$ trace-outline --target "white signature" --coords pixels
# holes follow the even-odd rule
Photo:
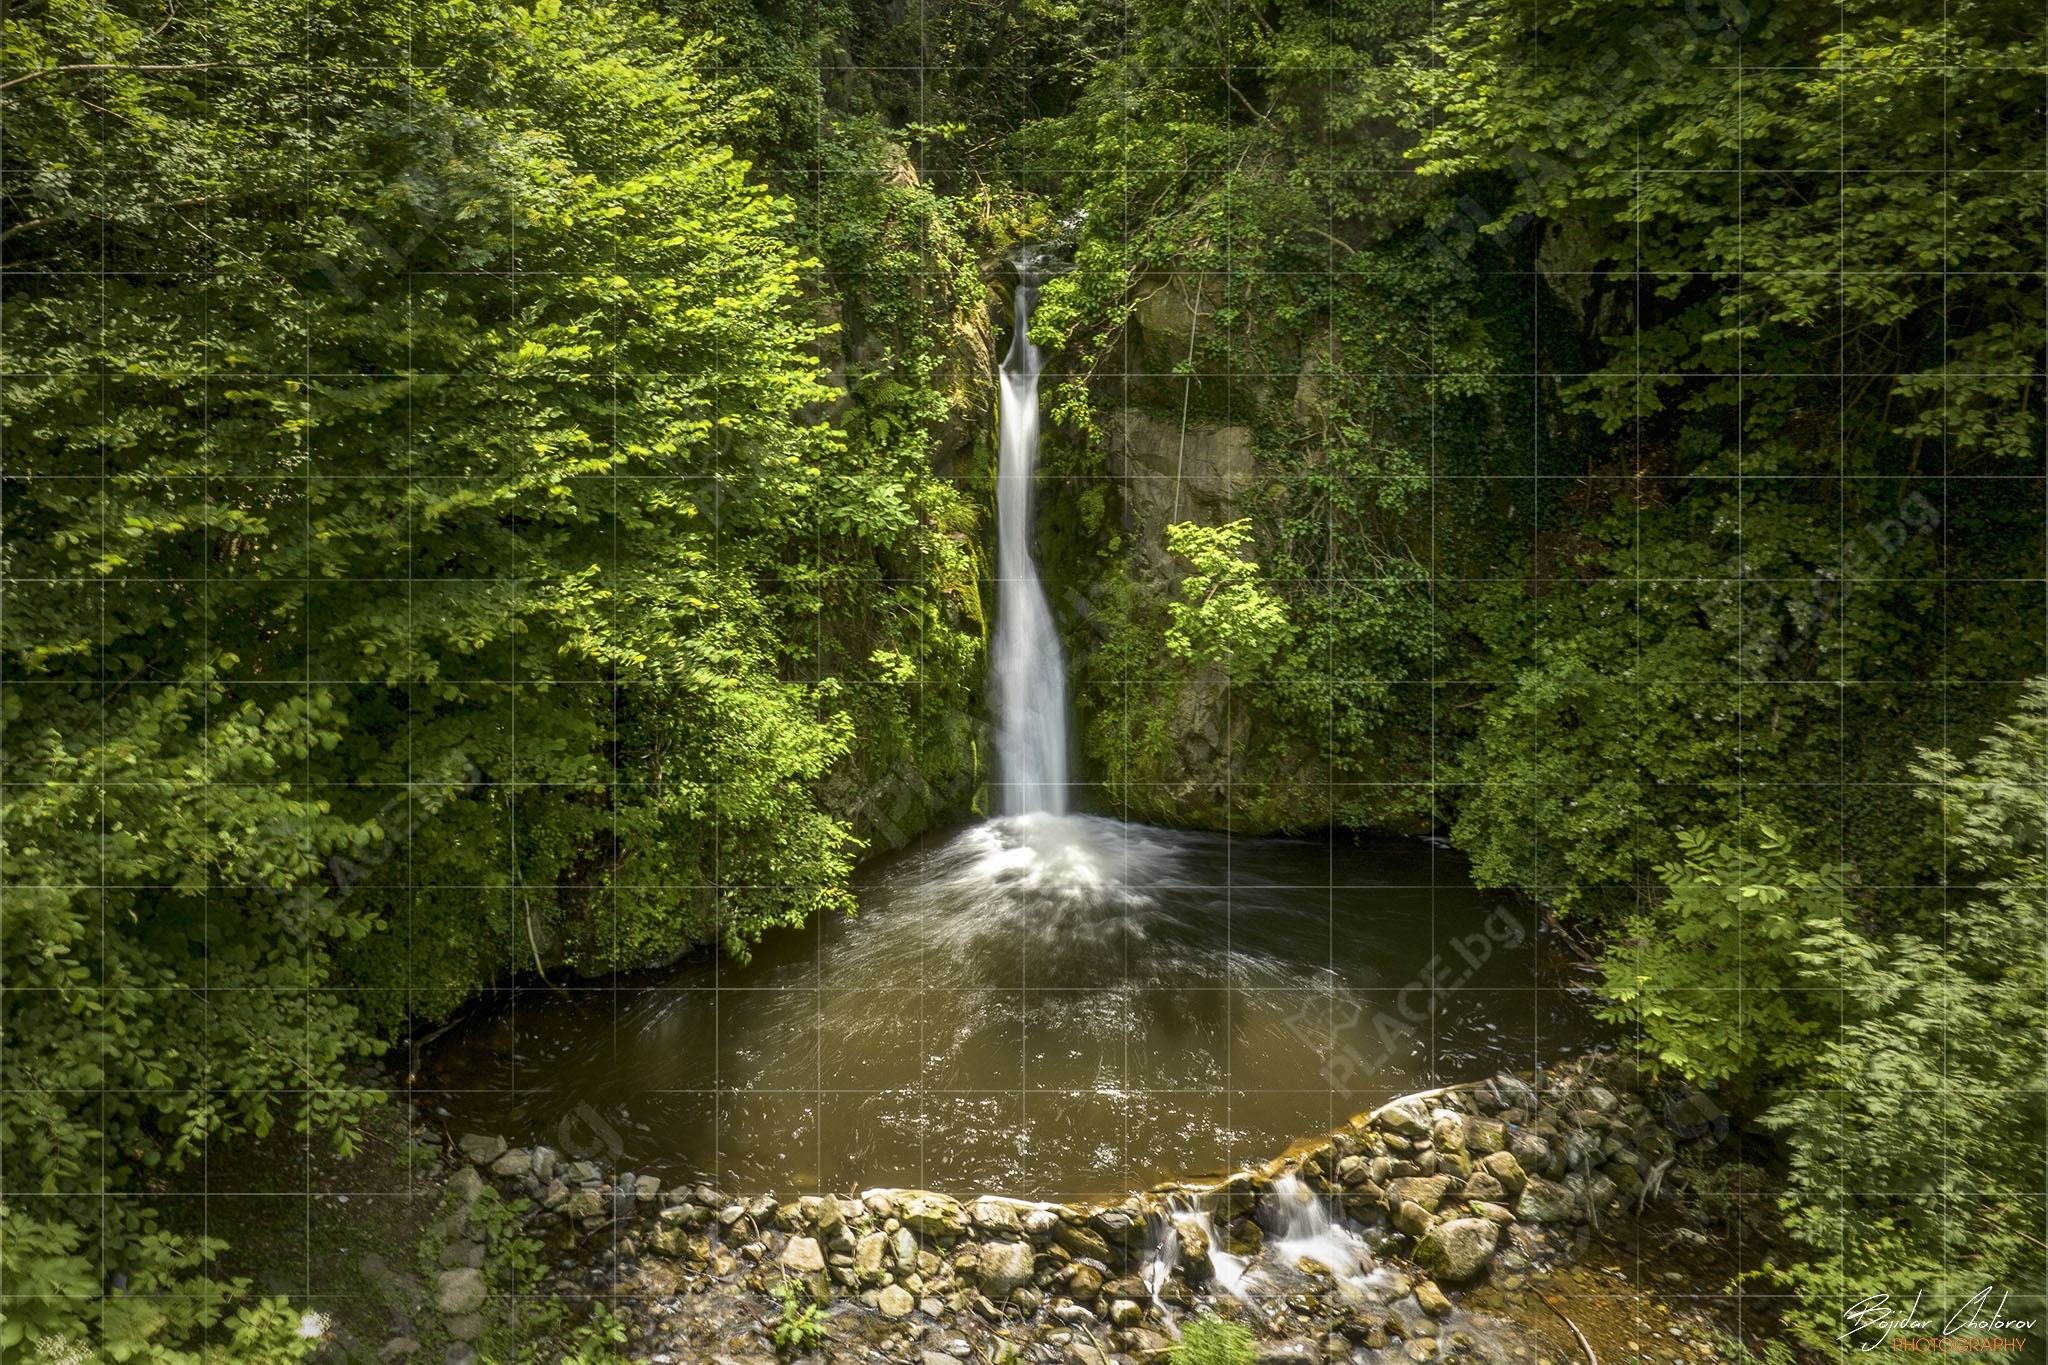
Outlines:
[[[2005,1318],[2004,1313],[2011,1291],[2001,1292],[1995,1308],[1989,1305],[1994,1289],[1988,1286],[1964,1302],[1944,1323],[1920,1314],[1924,1294],[1916,1294],[1909,1307],[1897,1308],[1890,1294],[1871,1295],[1844,1310],[1843,1321],[1847,1330],[1838,1337],[1839,1342],[1856,1345],[1863,1351],[1873,1350],[1897,1335],[1921,1335],[1950,1336],[1960,1332],[2030,1332],[2036,1325],[2037,1319]]]

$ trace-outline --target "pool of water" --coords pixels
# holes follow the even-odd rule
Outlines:
[[[860,914],[770,936],[746,964],[706,954],[665,971],[553,989],[534,985],[500,993],[425,1051],[414,1093],[455,1130],[498,1131],[517,1144],[543,1143],[674,1181],[704,1179],[728,1190],[785,1192],[909,1185],[1048,1198],[1103,1195],[1268,1160],[1289,1142],[1403,1093],[1580,1051],[1605,1035],[1589,1015],[1584,977],[1560,942],[1510,896],[1474,889],[1457,854],[1423,842],[1250,839],[1043,813],[990,821],[938,834],[866,866],[858,879]]]

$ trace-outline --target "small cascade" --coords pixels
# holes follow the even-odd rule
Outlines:
[[[1331,1216],[1325,1200],[1291,1174],[1276,1178],[1270,1199],[1277,1226],[1269,1234],[1268,1245],[1280,1262],[1292,1267],[1307,1259],[1322,1264],[1340,1280],[1359,1284],[1371,1273],[1374,1263],[1369,1249],[1355,1233]]]
[[[1029,340],[1029,323],[1041,276],[1050,263],[1042,254],[1026,248],[1014,259],[1018,272],[1011,345],[1002,367],[997,492],[997,619],[991,651],[993,705],[997,732],[997,808],[1003,815],[1062,814],[1067,809],[1068,727],[1064,660],[1047,599],[1031,550],[1032,507],[1039,429],[1038,386],[1044,356]]]
[[[1159,1292],[1176,1265],[1188,1260],[1207,1260],[1211,1278],[1217,1287],[1237,1298],[1246,1300],[1252,1281],[1247,1258],[1228,1251],[1211,1214],[1197,1196],[1178,1194],[1169,1196],[1164,1218],[1154,1218],[1151,1236],[1140,1273],[1157,1305]],[[1199,1247],[1200,1254],[1190,1258],[1185,1252],[1188,1247]]]

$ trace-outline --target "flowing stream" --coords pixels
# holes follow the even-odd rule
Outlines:
[[[1579,1049],[1596,1037],[1562,946],[1507,896],[1474,889],[1457,854],[1419,840],[1246,839],[1069,814],[1064,662],[1028,544],[1040,357],[1025,334],[1040,262],[1021,260],[1016,332],[1004,367],[999,485],[999,610],[993,656],[1000,817],[931,835],[865,866],[855,880],[861,914],[770,935],[746,965],[705,953],[668,969],[556,989],[528,985],[500,993],[426,1053],[415,1093],[457,1130],[490,1131],[674,1181],[704,1178],[726,1190],[800,1191],[906,1185],[1043,1197],[1099,1196],[1266,1161],[1290,1142],[1403,1093]],[[1342,1266],[1348,1246],[1306,1206],[1287,1233]]]

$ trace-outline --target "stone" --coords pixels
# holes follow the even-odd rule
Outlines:
[[[1468,1283],[1484,1269],[1496,1249],[1500,1235],[1500,1225],[1486,1218],[1459,1218],[1436,1223],[1416,1246],[1412,1260],[1437,1279],[1452,1283]]]
[[[1576,1174],[1568,1176],[1564,1183],[1576,1203],[1587,1209],[1597,1211],[1606,1209],[1618,1196],[1619,1192],[1615,1182],[1595,1170],[1584,1175]]]
[[[447,1183],[444,1197],[464,1211],[480,1196],[484,1186],[481,1176],[473,1167],[463,1167]]]
[[[476,1348],[468,1341],[454,1341],[447,1347],[444,1357],[444,1365],[474,1365],[478,1358]]]
[[[1516,1216],[1523,1221],[1544,1223],[1569,1221],[1575,1208],[1572,1190],[1544,1179],[1532,1178],[1527,1181],[1515,1209]]]
[[[1454,1177],[1443,1175],[1422,1177],[1411,1177],[1393,1180],[1387,1187],[1388,1204],[1397,1208],[1404,1203],[1413,1202],[1430,1212],[1434,1212],[1446,1196],[1454,1190],[1458,1183]]]
[[[968,1226],[966,1214],[958,1202],[946,1196],[923,1191],[911,1191],[900,1199],[898,1216],[905,1227],[925,1237],[956,1237],[966,1233]]]
[[[1035,1264],[1035,1252],[1030,1243],[1021,1241],[986,1243],[979,1248],[977,1258],[979,1283],[983,1293],[993,1300],[1001,1300],[1031,1282]]]
[[[1067,1280],[1067,1293],[1082,1304],[1093,1304],[1098,1300],[1103,1286],[1102,1272],[1086,1263],[1077,1263],[1072,1267]]]
[[[636,1199],[644,1203],[652,1202],[660,1192],[661,1184],[659,1178],[651,1175],[641,1175],[633,1183],[633,1193]]]
[[[1353,1155],[1343,1158],[1339,1163],[1337,1171],[1337,1180],[1346,1187],[1355,1187],[1368,1182],[1371,1176],[1372,1164],[1371,1160],[1362,1156]]]
[[[1595,1085],[1587,1087],[1582,1096],[1590,1107],[1603,1114],[1611,1113],[1619,1108],[1620,1100],[1613,1092],[1601,1086]]]
[[[1432,1146],[1440,1153],[1464,1151],[1465,1145],[1465,1126],[1461,1115],[1440,1112],[1433,1120],[1431,1130]]]
[[[813,1237],[791,1237],[779,1261],[786,1270],[798,1276],[803,1276],[825,1270],[825,1260],[819,1244]]]
[[[1385,1108],[1379,1115],[1379,1123],[1389,1131],[1410,1139],[1430,1137],[1431,1132],[1431,1121],[1428,1114],[1417,1101],[1400,1101]]]
[[[1151,1365],[1155,1362],[1165,1362],[1170,1361],[1174,1343],[1157,1331],[1142,1327],[1127,1330],[1123,1335],[1124,1348],[1135,1361]]]
[[[1442,1290],[1430,1279],[1422,1279],[1415,1283],[1414,1292],[1418,1305],[1433,1318],[1440,1318],[1448,1315],[1454,1307]]]
[[[955,1365],[955,1358],[948,1354],[924,1348],[920,1353],[919,1359],[920,1365]]]
[[[1392,1220],[1397,1230],[1417,1238],[1426,1235],[1433,1221],[1432,1214],[1414,1201],[1410,1200],[1400,1204],[1393,1213]]]
[[[467,1160],[475,1164],[489,1164],[508,1151],[508,1143],[503,1137],[472,1134],[462,1135],[458,1140],[458,1148]]]
[[[485,1328],[485,1321],[481,1313],[471,1313],[448,1319],[445,1324],[446,1329],[450,1338],[458,1341],[473,1342],[483,1335]]]
[[[1502,1186],[1509,1195],[1520,1194],[1527,1178],[1523,1163],[1511,1152],[1495,1152],[1482,1159],[1480,1167]]]
[[[532,1174],[538,1179],[545,1183],[553,1178],[559,1155],[555,1150],[544,1146],[536,1146],[531,1150],[530,1159]]]
[[[1461,1196],[1468,1201],[1497,1201],[1509,1197],[1509,1191],[1491,1172],[1482,1168],[1474,1173],[1466,1183]]]
[[[1109,1359],[1099,1347],[1093,1345],[1070,1341],[1067,1345],[1065,1359],[1068,1365],[1110,1365]]]
[[[1051,1230],[1054,1243],[1076,1258],[1092,1258],[1106,1263],[1112,1259],[1112,1251],[1104,1238],[1087,1228],[1062,1221]]]
[[[1542,1173],[1548,1169],[1553,1155],[1550,1143],[1541,1135],[1529,1130],[1519,1129],[1510,1134],[1508,1150],[1524,1170],[1533,1173]]]
[[[1110,1304],[1109,1319],[1112,1325],[1121,1328],[1134,1328],[1142,1321],[1144,1310],[1140,1304],[1129,1299],[1117,1299]]]
[[[872,1280],[879,1277],[883,1257],[887,1242],[887,1235],[881,1232],[870,1232],[857,1240],[854,1255],[854,1272],[864,1280]]]
[[[877,1297],[876,1306],[883,1316],[893,1319],[901,1319],[916,1309],[916,1301],[912,1294],[902,1286],[893,1284],[883,1288]]]
[[[1625,1198],[1634,1198],[1641,1191],[1643,1184],[1641,1177],[1632,1166],[1621,1160],[1617,1159],[1600,1168],[1597,1174],[1609,1180]]]
[[[581,1221],[599,1220],[605,1218],[605,1201],[598,1191],[585,1189],[574,1192],[564,1202],[562,1212],[569,1218]]]
[[[1508,1073],[1499,1073],[1490,1083],[1495,1094],[1505,1107],[1518,1108],[1530,1113],[1535,1113],[1540,1104],[1536,1092],[1528,1083]]]
[[[1514,1222],[1514,1213],[1509,1207],[1502,1203],[1482,1201],[1474,1201],[1472,1207],[1475,1213],[1479,1216],[1504,1225]]]
[[[484,1248],[480,1242],[466,1239],[450,1243],[443,1248],[438,1261],[441,1268],[466,1268],[481,1269],[484,1257]]]
[[[973,1202],[968,1211],[970,1220],[978,1230],[988,1234],[1021,1236],[1025,1230],[1019,1211],[1010,1201],[993,1198],[984,1198]]]
[[[919,1257],[920,1249],[916,1236],[906,1227],[900,1227],[889,1236],[891,1258],[901,1273],[907,1274],[916,1273],[919,1268]]]
[[[1320,1348],[1314,1342],[1301,1339],[1261,1342],[1255,1348],[1254,1360],[1257,1365],[1319,1365],[1323,1358]]]
[[[389,1365],[389,1362],[413,1355],[421,1349],[421,1345],[418,1341],[406,1336],[395,1336],[386,1341],[379,1350],[377,1358],[384,1365]]]
[[[487,1288],[478,1269],[470,1267],[460,1267],[439,1272],[437,1279],[437,1307],[444,1316],[457,1316],[474,1312],[481,1307],[487,1295]]]
[[[531,1155],[523,1149],[513,1148],[506,1151],[491,1163],[489,1168],[493,1175],[503,1178],[518,1178],[528,1175],[532,1170]]]
[[[1473,1117],[1467,1119],[1465,1125],[1465,1150],[1476,1158],[1507,1149],[1508,1131],[1506,1124],[1490,1119]]]
[[[1411,1337],[1404,1341],[1403,1352],[1409,1359],[1419,1365],[1437,1358],[1441,1348],[1439,1342],[1431,1337]]]

